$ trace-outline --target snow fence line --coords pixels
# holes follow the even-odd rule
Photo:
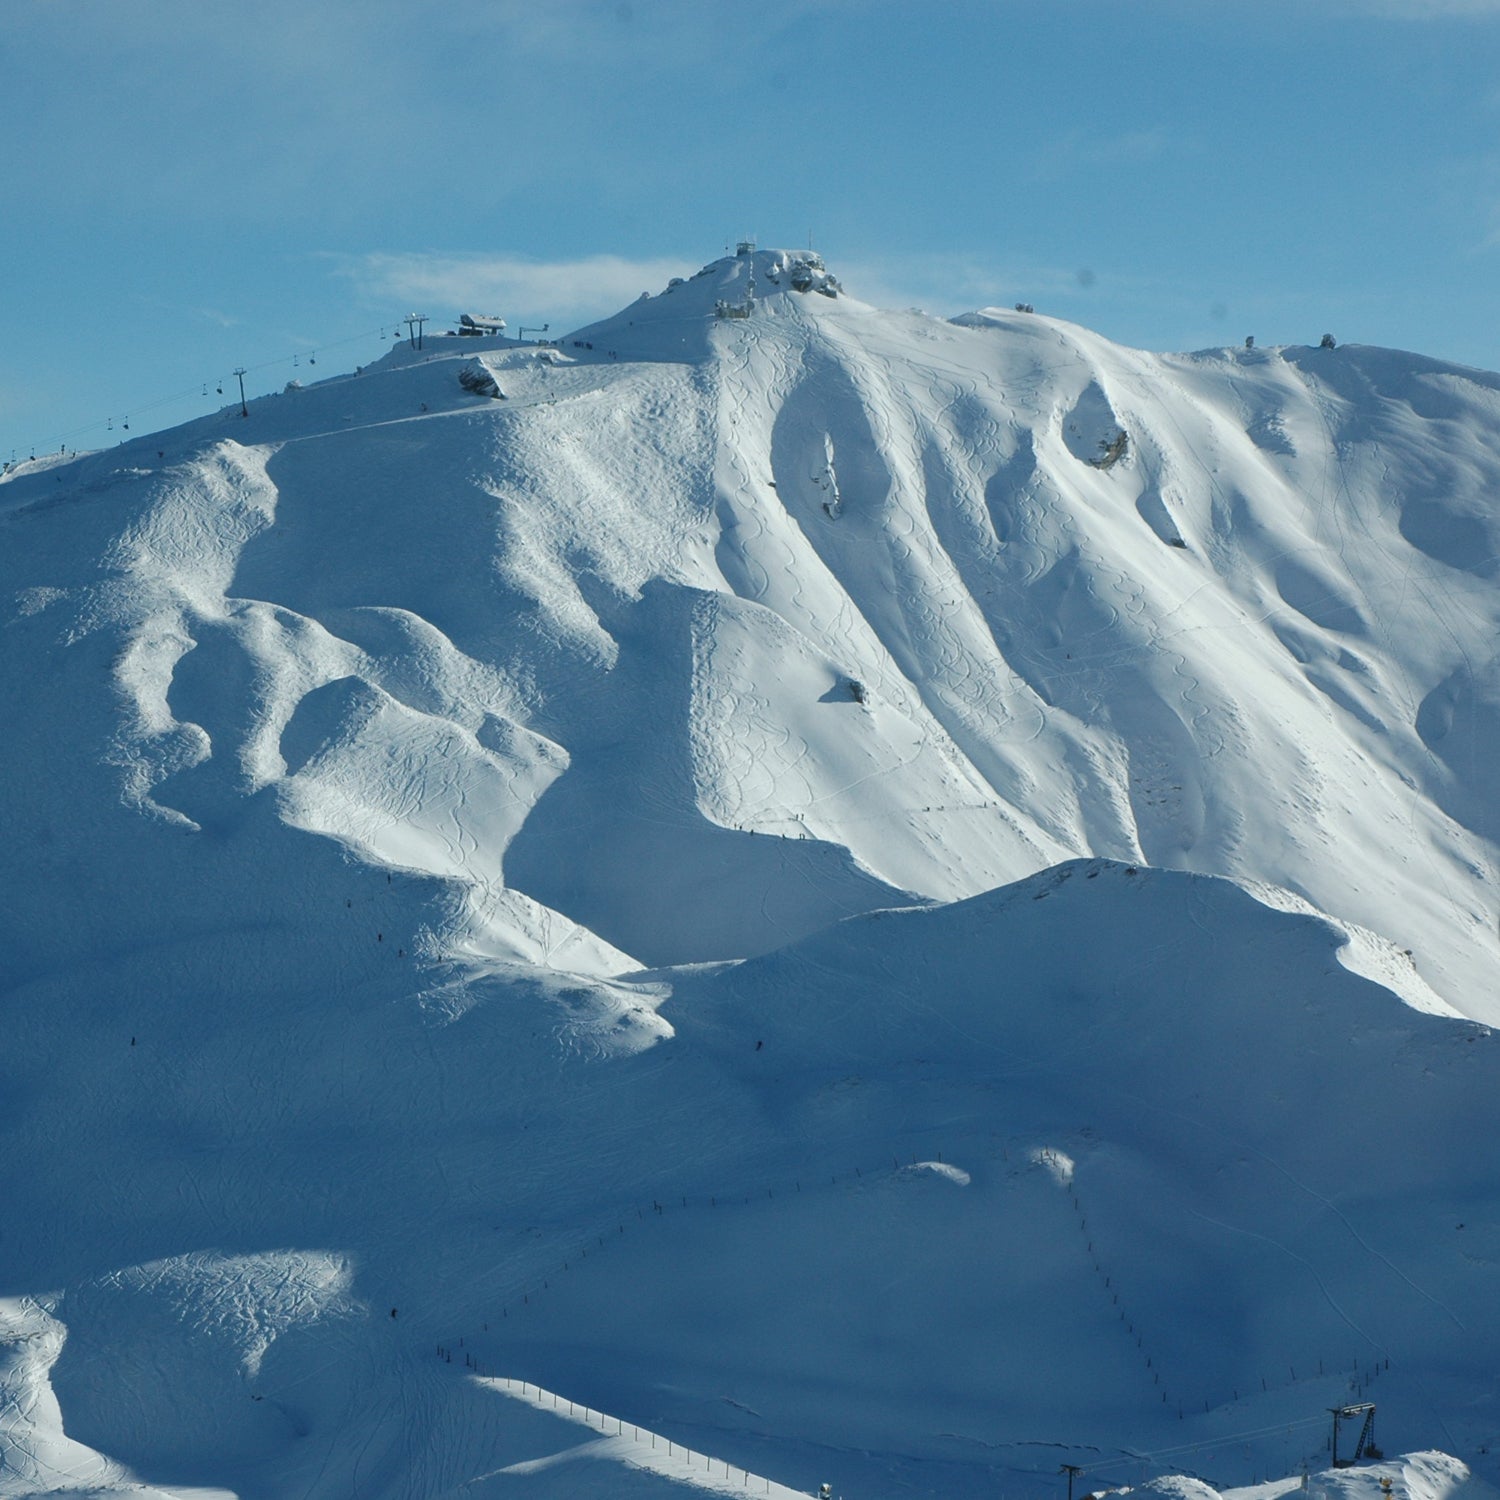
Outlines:
[[[1176,1407],[1178,1420],[1196,1411],[1196,1399],[1167,1384],[1159,1354],[1149,1346],[1127,1298],[1122,1300],[1123,1287],[1119,1285],[1096,1249],[1083,1201],[1070,1164],[1065,1186],[1089,1264],[1110,1301],[1127,1337],[1132,1340],[1155,1387],[1160,1390],[1162,1404]],[[1295,1365],[1287,1363],[1289,1380],[1263,1373],[1257,1374],[1262,1394],[1272,1389],[1288,1389],[1306,1381],[1336,1377],[1345,1381],[1349,1399],[1362,1401],[1368,1398],[1368,1387],[1390,1364],[1389,1354],[1379,1353],[1362,1361],[1356,1354],[1348,1364],[1319,1356],[1315,1371],[1305,1362],[1301,1378]],[[1225,1407],[1241,1403],[1241,1387],[1231,1387],[1229,1395],[1221,1390],[1216,1397],[1203,1398],[1203,1410],[1206,1415],[1214,1405]],[[1043,1165],[1056,1165],[1058,1158],[1051,1148],[1042,1148],[1035,1157]],[[1247,1377],[1244,1393],[1253,1395],[1254,1387]]]
[[[610,1458],[715,1492],[774,1496],[779,1500],[808,1500],[809,1492],[795,1490],[713,1456],[699,1452],[647,1429],[578,1403],[529,1381],[474,1372],[472,1378],[487,1388],[599,1431],[603,1443],[591,1457]]]
[[[597,1229],[587,1234],[575,1252],[541,1275],[540,1280],[512,1287],[509,1300],[500,1305],[499,1316],[503,1321],[552,1289],[553,1279],[564,1275],[589,1258],[590,1250],[601,1251],[633,1227],[685,1211],[732,1209],[775,1199],[779,1190],[786,1197],[825,1190],[821,1173],[815,1178],[788,1177],[775,1186],[742,1187],[692,1197],[675,1192],[618,1211],[614,1228]],[[828,1173],[828,1188],[857,1181],[879,1182],[888,1169],[893,1175],[936,1168],[943,1177],[968,1184],[968,1176],[946,1163],[940,1149],[933,1158],[923,1158],[911,1150],[909,1162],[903,1162],[900,1152],[893,1153],[889,1170],[882,1162],[857,1164],[845,1171]],[[437,1357],[451,1359],[451,1349],[439,1344]],[[1009,1147],[1002,1149],[1003,1160],[1009,1162]],[[462,1348],[465,1340],[459,1336],[456,1347]]]

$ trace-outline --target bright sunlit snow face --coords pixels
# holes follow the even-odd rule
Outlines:
[[[1055,1495],[1058,1461],[1092,1467],[1091,1486],[1191,1468],[1226,1486],[1322,1467],[1329,1406],[1378,1398],[1388,1452],[1445,1443],[1484,1470],[1493,1431],[1498,1182],[1478,1139],[1497,1083],[1493,1019],[1496,668],[1497,378],[1367,346],[1151,356],[1047,316],[991,308],[952,322],[873,309],[819,256],[747,244],[546,345],[447,334],[81,461],[24,463],[0,484],[3,674],[7,948],[0,1016],[0,1493],[375,1495],[679,1493],[682,1484],[881,1495],[896,1486]],[[1415,1456],[1386,1472],[1402,1498],[1438,1500],[1464,1478],[1456,1461]],[[1313,1483],[1333,1500],[1376,1500],[1341,1471]]]

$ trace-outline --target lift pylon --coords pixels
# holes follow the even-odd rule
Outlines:
[[[1376,1408],[1374,1403],[1358,1403],[1330,1408],[1333,1422],[1332,1433],[1331,1464],[1335,1468],[1349,1467],[1365,1459],[1380,1459],[1383,1455],[1375,1444],[1374,1421]],[[1342,1460],[1339,1455],[1340,1423],[1362,1419],[1358,1437],[1351,1457]]]

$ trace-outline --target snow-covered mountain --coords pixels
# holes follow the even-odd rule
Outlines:
[[[1500,1172],[1487,1131],[1495,1091],[1497,778],[1500,377],[1359,346],[1147,355],[1036,314],[987,310],[949,322],[862,305],[805,252],[749,251],[546,347],[437,335],[362,370],[66,463],[21,464],[0,482],[5,877],[0,1016],[0,1494],[227,1493],[244,1496],[650,1493],[837,1480],[850,1497],[980,1486],[1040,1494],[1064,1460],[1111,1484],[1185,1468],[1231,1487],[1320,1465],[1327,1406],[1378,1398],[1386,1448],[1446,1448],[1483,1473],[1500,1427]],[[565,1462],[576,1436],[504,1376],[612,1416],[614,1447]],[[723,1476],[653,1466],[657,1436],[724,1464]]]

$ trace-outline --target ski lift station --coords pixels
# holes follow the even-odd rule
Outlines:
[[[496,315],[488,315],[461,313],[458,320],[458,332],[460,336],[479,337],[491,337],[503,334],[507,326],[506,320]]]

